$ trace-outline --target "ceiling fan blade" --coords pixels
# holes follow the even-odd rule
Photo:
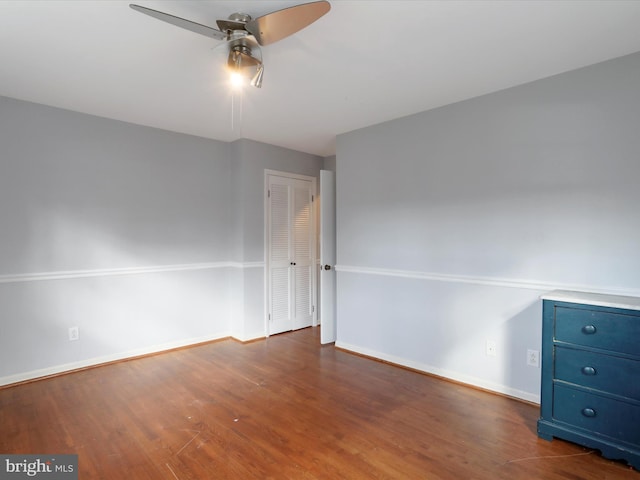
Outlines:
[[[226,38],[226,34],[214,28],[203,25],[178,17],[165,13],[148,8],[133,4],[128,5],[133,9],[137,11],[174,25],[217,40],[222,40]]]
[[[245,26],[246,30],[254,36],[260,45],[264,46],[273,43],[297,32],[314,22],[327,13],[331,8],[328,1],[317,1],[287,8],[267,14],[258,18],[249,21]]]

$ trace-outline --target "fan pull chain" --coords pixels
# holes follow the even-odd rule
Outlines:
[[[243,97],[244,97],[242,88],[241,90],[240,88],[239,98],[240,97],[239,118],[239,137],[242,138],[243,136]]]

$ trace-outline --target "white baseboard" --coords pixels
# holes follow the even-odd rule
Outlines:
[[[251,342],[256,340],[265,339],[266,337],[263,331],[260,333],[256,333],[248,335],[232,335],[232,338],[240,342]]]
[[[69,363],[3,377],[0,377],[0,386],[8,385],[72,371],[89,367],[99,366],[99,365],[151,354],[159,353],[177,348],[185,347],[198,344],[230,337],[230,333],[226,332],[208,336],[186,339],[167,343],[128,351],[100,357],[96,357],[76,362]]]
[[[359,354],[375,358],[412,369],[450,379],[454,381],[488,390],[512,397],[518,398],[533,403],[540,404],[540,395],[519,390],[491,382],[475,377],[417,362],[403,358],[390,355],[354,345],[336,341],[336,347]]]

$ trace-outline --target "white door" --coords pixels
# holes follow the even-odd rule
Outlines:
[[[313,197],[315,189],[315,179],[308,177],[267,174],[267,331],[269,335],[311,326],[314,322],[315,302],[315,229],[313,206]]]
[[[321,344],[336,342],[336,319],[335,312],[336,278],[335,268],[336,258],[335,206],[335,172],[322,170],[320,174],[320,279]]]

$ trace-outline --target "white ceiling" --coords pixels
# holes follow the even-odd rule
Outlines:
[[[640,51],[640,1],[603,0],[395,1],[333,0],[331,12],[295,35],[262,49],[265,66],[264,88],[232,94],[222,70],[224,53],[216,41],[138,13],[128,7],[129,1],[0,0],[0,95],[7,96],[129,122],[226,141],[247,138],[323,156],[335,154],[335,135],[639,51]],[[135,3],[214,27],[216,20],[238,11],[258,16],[305,1],[181,1],[134,0]]]

